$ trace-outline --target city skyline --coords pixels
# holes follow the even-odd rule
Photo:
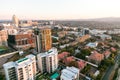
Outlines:
[[[6,20],[4,19],[10,20],[11,18],[14,14],[20,19],[37,19],[50,20],[67,19],[87,19],[94,18],[111,17],[120,17],[120,9],[119,11],[120,4],[119,6],[120,1],[118,0],[73,0],[58,0],[60,1],[52,0],[20,0],[1,0],[0,3],[0,20]]]

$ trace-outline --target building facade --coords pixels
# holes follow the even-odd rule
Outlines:
[[[30,55],[26,56],[26,57],[19,60],[15,62],[10,62],[6,63],[3,65],[5,72],[6,80],[35,80],[36,70],[36,60],[34,55]]]
[[[43,45],[42,49],[43,51],[47,51],[52,48],[52,44],[51,33],[51,29],[45,28],[47,29],[41,29],[42,36],[41,34],[42,38],[42,47]]]
[[[21,49],[25,50],[30,48],[31,47],[35,47],[35,37],[31,34],[18,34],[14,35],[8,35],[8,41],[9,45],[17,49]]]
[[[8,44],[7,43],[8,35],[6,30],[0,30],[0,45],[4,45],[7,46]]]
[[[54,72],[57,68],[58,66],[58,52],[56,48],[51,48],[50,50],[44,53],[41,53],[37,55],[38,63],[38,67],[41,73],[47,72],[50,73]]]
[[[36,40],[37,51],[38,53],[47,51],[52,48],[52,42],[51,33],[51,29],[47,28],[43,28],[41,29],[37,29],[35,30]]]

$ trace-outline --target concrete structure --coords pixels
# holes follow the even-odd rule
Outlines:
[[[38,53],[47,51],[52,48],[52,40],[51,33],[51,29],[47,28],[41,28],[40,30],[38,29],[35,30],[36,40],[37,49]]]
[[[74,67],[66,67],[66,69],[63,69],[61,73],[60,80],[79,80],[79,69]]]
[[[36,63],[38,63],[38,67],[41,73],[47,72],[50,73],[54,72],[57,68],[58,66],[58,52],[56,48],[51,48],[50,50],[44,53],[41,53],[37,55],[38,62]]]
[[[42,42],[42,49],[43,51],[47,51],[52,48],[52,42],[51,33],[51,29],[45,28],[47,29],[41,29]]]
[[[8,41],[9,45],[17,49],[21,49],[20,50],[22,49],[25,50],[30,48],[31,47],[35,47],[35,37],[31,34],[18,34],[14,35],[8,35]]]
[[[13,21],[13,25],[14,23],[15,27],[18,27],[19,25],[19,19],[14,15],[13,15],[12,19]]]
[[[36,71],[36,60],[34,55],[30,55],[26,56],[26,57],[19,60],[15,62],[9,62],[4,64],[3,66],[5,71],[6,79],[7,80],[34,80],[35,79]]]
[[[6,30],[1,30],[0,33],[0,46],[3,45],[7,46],[8,44],[7,43],[8,35]]]
[[[37,27],[34,31],[34,32],[36,39],[35,43],[36,41],[36,49],[38,53],[42,52],[42,39],[40,31]]]

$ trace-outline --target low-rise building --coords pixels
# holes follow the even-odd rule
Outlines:
[[[69,65],[71,63],[69,62],[75,61],[75,58],[72,56],[68,57],[63,60],[63,63],[65,63],[65,65]]]
[[[111,46],[111,51],[114,52],[118,51],[115,49],[117,48],[112,47]]]
[[[113,38],[109,35],[103,34],[99,34],[95,36],[99,36],[102,40],[111,39]]]
[[[98,51],[93,51],[92,53],[88,58],[88,60],[93,62],[97,64],[98,64],[104,59],[104,55],[97,52]]]
[[[99,42],[95,42],[93,43],[89,43],[85,46],[92,48],[93,48],[97,47],[98,43]]]
[[[58,55],[58,60],[62,60],[69,56],[71,54],[68,52],[63,52],[59,54]]]
[[[103,53],[105,58],[108,58],[110,56],[111,52],[108,50],[107,50]]]
[[[78,65],[78,67],[80,70],[80,71],[88,64],[84,61],[80,60],[81,61],[77,61]]]
[[[63,69],[61,72],[60,80],[79,80],[79,69],[74,67],[66,67],[66,69]]]
[[[91,37],[90,35],[85,35],[76,39],[77,42],[83,42]]]

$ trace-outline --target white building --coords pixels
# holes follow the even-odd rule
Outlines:
[[[67,67],[67,68],[62,70],[60,78],[60,80],[79,80],[79,69],[74,67]]]
[[[87,46],[93,48],[97,47],[98,43],[99,42],[92,42],[94,43],[91,42],[86,45]]]
[[[112,39],[113,38],[109,35],[103,34],[99,34],[95,36],[99,36],[102,40],[108,39]]]
[[[42,73],[46,72],[50,73],[55,71],[57,69],[58,65],[58,52],[56,48],[52,48],[47,52],[38,54],[37,56],[38,62],[38,67],[41,72]]]
[[[19,19],[14,15],[13,15],[12,19],[13,21],[13,25],[14,23],[15,27],[18,27],[19,23]]]
[[[103,34],[108,31],[105,30],[93,29],[94,30],[90,30],[90,33],[93,35]]]
[[[112,30],[108,30],[108,34],[120,34],[120,29],[114,29]]]
[[[26,56],[26,57],[19,60],[15,62],[9,62],[4,64],[3,66],[5,71],[6,79],[7,80],[34,80],[35,79],[36,71],[36,59],[34,55],[30,55]]]

